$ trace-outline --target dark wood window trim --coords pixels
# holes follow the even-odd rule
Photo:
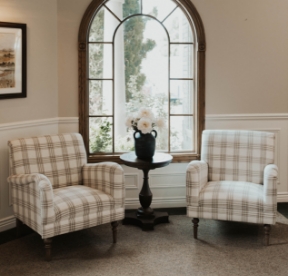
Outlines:
[[[205,56],[206,44],[203,24],[199,14],[195,7],[190,0],[174,0],[180,7],[184,13],[188,15],[188,19],[195,33],[195,42],[197,58],[196,71],[196,79],[197,107],[197,144],[196,153],[191,153],[187,152],[181,153],[171,153],[173,156],[173,162],[189,162],[192,160],[199,159],[201,146],[201,135],[205,125]],[[87,153],[89,153],[89,145],[88,108],[88,93],[89,93],[87,80],[88,68],[87,58],[88,44],[87,42],[90,25],[99,8],[107,1],[105,0],[93,0],[85,11],[79,28],[78,39],[78,59],[79,107],[79,131],[83,137]],[[99,154],[95,155],[88,155],[88,162],[114,161],[115,162],[121,163],[119,156],[119,154]]]

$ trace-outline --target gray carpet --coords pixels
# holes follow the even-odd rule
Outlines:
[[[53,240],[52,262],[45,262],[43,244],[41,238],[35,233],[0,245],[0,276],[29,275],[73,275],[77,276],[86,275],[108,276],[113,275],[147,275],[151,276],[158,275],[202,275],[206,276],[213,275],[225,276],[240,275],[262,275],[284,276],[288,275],[288,220],[283,216],[279,214],[276,225],[272,227],[270,241],[271,245],[266,248],[263,244],[264,240],[263,227],[259,225],[209,220],[200,220],[198,241],[193,239],[191,219],[185,216],[170,216],[170,223],[157,225],[154,231],[146,232],[137,227],[128,225],[120,225],[118,232],[118,242],[115,246],[111,242],[112,236],[109,224],[56,237]]]

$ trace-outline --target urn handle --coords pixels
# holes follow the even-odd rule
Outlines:
[[[134,132],[133,135],[134,139],[137,139],[141,137],[142,136],[142,132],[138,130]],[[152,130],[151,133],[152,137],[153,135],[155,139],[157,137],[157,133],[156,130]],[[140,136],[136,138],[136,134],[139,133]],[[154,134],[155,135],[152,134],[153,132]]]
[[[138,132],[141,138],[141,132],[138,130],[134,132],[133,135],[134,139],[136,139],[136,135]]]
[[[154,131],[154,138],[158,137],[157,136],[157,134],[156,130],[152,130],[151,133],[151,135]]]

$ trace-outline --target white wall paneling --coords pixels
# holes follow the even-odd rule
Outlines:
[[[63,117],[4,124],[0,124],[0,227],[0,232],[6,230],[15,226],[15,221],[11,204],[11,197],[6,179],[9,173],[7,140],[22,137],[69,132],[78,132],[78,118],[74,117]],[[235,115],[206,115],[206,129],[243,129],[252,130],[271,131],[276,134],[276,148],[275,150],[276,162],[279,168],[278,202],[288,202],[288,114],[251,114]],[[159,208],[186,207],[186,198],[185,175],[187,163],[173,163],[166,167],[153,170],[149,172],[149,183],[153,195],[152,208]],[[126,198],[125,205],[127,209],[135,209],[140,207],[139,198],[139,193],[142,187],[143,179],[143,171],[123,165],[126,190]]]
[[[0,219],[0,232],[11,229],[12,228],[16,227],[16,221],[14,215],[10,216],[9,216],[2,219]]]

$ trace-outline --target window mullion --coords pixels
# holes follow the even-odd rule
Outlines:
[[[112,88],[113,86],[112,95],[112,116],[113,114],[112,121],[112,126],[113,124],[112,133],[112,151],[114,154],[115,150],[115,44],[115,40],[113,40],[112,49],[112,84],[113,82]],[[115,37],[115,34],[112,36]]]
[[[166,19],[179,7],[177,5],[163,20],[161,21],[162,25]]]
[[[168,56],[168,83],[169,81],[168,88],[169,89],[168,96],[168,151],[170,154],[171,150],[170,139],[171,135],[170,116],[171,109],[170,111],[171,95],[171,77],[170,72],[171,72],[170,68],[171,64],[170,61],[171,55],[170,57],[171,49],[171,43],[169,35],[168,36],[169,43]]]
[[[113,13],[104,3],[105,8],[116,18],[120,23],[121,21],[117,15],[114,14],[116,13]]]

